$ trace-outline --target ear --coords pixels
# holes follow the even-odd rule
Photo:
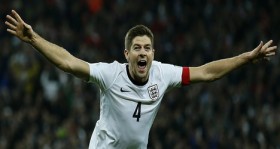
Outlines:
[[[153,58],[154,60],[155,49],[152,50],[153,54]]]
[[[124,51],[124,55],[128,63],[129,59],[129,55],[128,57],[129,53],[129,52],[126,48]]]

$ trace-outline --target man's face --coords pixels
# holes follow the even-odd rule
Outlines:
[[[145,36],[137,36],[132,40],[132,44],[130,48],[131,49],[125,49],[124,52],[126,58],[128,62],[129,68],[129,72],[133,79],[137,80],[135,81],[143,82],[147,81],[147,80],[149,76],[149,72],[151,65],[152,62],[154,58],[154,50],[150,39],[148,36],[144,35]]]

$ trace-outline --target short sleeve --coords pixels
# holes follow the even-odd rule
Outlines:
[[[158,62],[159,66],[160,64],[162,76],[166,84],[170,87],[179,87],[183,85],[188,85],[190,81],[189,74],[189,67],[183,67],[170,64],[162,63]]]
[[[101,63],[103,62],[97,63],[89,63],[90,71],[90,75],[89,82],[96,83],[100,88],[104,90],[109,88],[113,83],[117,75],[120,70],[120,64],[116,61],[112,62],[114,63]]]

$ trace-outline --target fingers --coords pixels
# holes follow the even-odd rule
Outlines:
[[[277,46],[271,46],[271,45],[273,42],[273,40],[268,41],[262,48],[262,51],[265,57],[265,59],[269,59],[270,56],[272,56],[276,55],[276,52]]]
[[[266,53],[265,56],[267,57],[276,55],[276,52],[269,52],[271,53]]]
[[[264,44],[263,44],[262,40],[260,43],[251,53],[251,54],[253,61],[258,61],[259,59],[270,60],[270,57],[276,55],[277,46],[272,46],[273,40],[270,40]]]
[[[263,46],[263,41],[261,41],[259,45],[254,49],[255,53],[259,53],[259,50],[260,52]]]
[[[18,23],[19,22],[12,17],[13,16],[8,15],[6,16],[7,20],[6,22],[5,20],[5,24],[6,24],[8,28],[7,27],[7,32],[11,33],[13,35],[17,35],[16,31],[17,29]]]
[[[276,54],[277,46],[273,46],[271,47],[263,47],[263,53],[267,56],[271,56]],[[272,43],[272,41],[267,43],[270,43],[268,45],[270,46]]]
[[[273,40],[270,40],[262,46],[262,48],[261,52],[265,54],[268,53],[270,53],[276,50],[277,48],[277,46],[271,46],[273,42]]]
[[[259,48],[263,47],[263,41],[261,41],[257,48],[261,49]]]
[[[20,23],[24,24],[24,22],[15,10],[12,10],[12,15],[7,15],[6,17],[8,21],[5,22],[5,24],[9,26],[14,27],[18,25]],[[14,26],[11,26],[12,25]]]
[[[271,46],[273,47],[268,47],[266,50],[266,52],[269,52],[276,51],[277,47],[278,46]]]
[[[17,35],[15,30],[7,29],[7,33],[8,32],[14,35]]]
[[[268,57],[276,55],[276,52],[270,52],[272,53],[268,53],[264,56],[267,57]]]
[[[7,21],[5,21],[5,23],[10,29],[15,30],[16,30],[16,26]]]
[[[270,47],[270,46],[273,42],[273,40],[269,40],[268,42],[263,45],[262,49],[265,50],[269,47]]]
[[[267,56],[271,56],[276,54],[276,52],[277,46],[275,46],[267,48],[266,52],[265,50],[265,55]]]
[[[7,32],[12,33],[10,34],[16,35],[16,31],[17,27],[15,27],[19,24],[18,23],[14,18],[9,15],[6,16],[7,20],[6,22],[5,20],[5,23],[8,27]]]
[[[14,25],[17,25],[18,23],[19,22],[12,17],[13,16],[7,15],[6,17],[8,21]],[[6,20],[6,22],[7,22],[7,21]]]
[[[15,10],[12,10],[12,13],[14,17],[15,17],[18,22],[23,23],[24,22],[19,15]]]

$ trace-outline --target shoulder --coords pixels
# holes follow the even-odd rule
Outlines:
[[[117,61],[114,61],[110,63],[104,62],[90,63],[89,62],[89,66],[92,68],[97,68],[97,67],[102,69],[104,68],[107,69],[105,68],[110,69],[112,70],[112,69],[125,67],[125,64],[123,63],[121,63]]]
[[[153,61],[151,69],[151,73],[153,77],[160,78],[162,82],[163,81],[169,86],[179,86],[181,81],[182,72],[182,68],[181,66],[177,66],[172,64],[164,63],[156,61]]]
[[[161,62],[153,60],[152,62],[152,66],[156,66],[161,64]]]
[[[93,63],[89,63],[89,65],[105,65],[103,66],[110,65],[119,65],[123,64],[117,61],[112,61],[114,62],[99,62]]]
[[[118,75],[124,72],[125,72],[125,65],[127,64],[122,63],[117,62],[119,61],[114,61],[110,63],[103,62],[93,63],[91,63],[89,64],[90,68],[90,77],[89,82],[96,82],[102,89],[106,89],[107,88],[114,82]]]
[[[151,68],[153,69],[158,68],[158,69],[167,70],[167,71],[171,68],[177,68],[181,69],[183,67],[175,65],[167,63],[163,63],[158,61],[153,61],[152,64]]]
[[[154,68],[158,68],[162,67],[162,65],[163,63],[158,61],[154,61],[156,60],[152,61],[151,69],[152,68],[153,69]]]
[[[112,76],[120,73],[121,72],[125,71],[125,67],[126,65],[125,63],[121,63],[117,61],[114,61],[110,63],[103,62],[93,63],[89,63],[90,71],[90,76],[107,76],[112,77]]]

